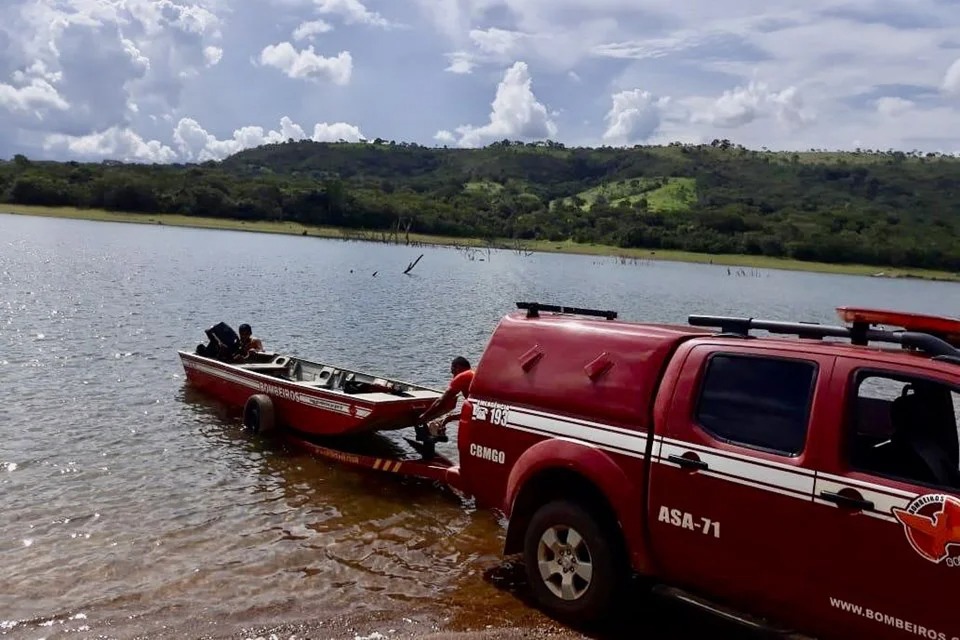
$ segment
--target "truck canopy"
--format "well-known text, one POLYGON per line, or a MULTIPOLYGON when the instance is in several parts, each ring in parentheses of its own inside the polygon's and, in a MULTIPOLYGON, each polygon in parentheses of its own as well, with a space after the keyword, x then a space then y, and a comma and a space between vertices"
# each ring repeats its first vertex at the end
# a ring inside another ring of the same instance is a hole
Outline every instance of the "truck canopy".
POLYGON ((681 342, 692 337, 710 335, 712 331, 684 325, 648 324, 584 317, 568 314, 514 312, 504 317, 497 326, 479 363, 470 394, 472 399, 529 407, 550 407, 554 411, 576 418, 642 430, 649 430, 652 409, 661 375, 670 356, 681 342))

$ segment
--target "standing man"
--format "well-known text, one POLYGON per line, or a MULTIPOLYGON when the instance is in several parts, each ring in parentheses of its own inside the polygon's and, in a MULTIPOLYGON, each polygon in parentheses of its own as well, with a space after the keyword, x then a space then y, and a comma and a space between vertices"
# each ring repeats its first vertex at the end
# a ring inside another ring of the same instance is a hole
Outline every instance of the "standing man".
MULTIPOLYGON (((462 394, 465 401, 469 396, 469 389, 474 377, 474 373, 468 360, 462 356, 458 356, 452 360, 450 369, 452 378, 447 390, 427 409, 419 417, 420 423, 427 422, 451 411, 455 408, 458 395, 462 394)), ((428 438, 435 442, 448 442, 444 424, 457 416, 451 416, 446 420, 436 420, 428 424, 428 438)))

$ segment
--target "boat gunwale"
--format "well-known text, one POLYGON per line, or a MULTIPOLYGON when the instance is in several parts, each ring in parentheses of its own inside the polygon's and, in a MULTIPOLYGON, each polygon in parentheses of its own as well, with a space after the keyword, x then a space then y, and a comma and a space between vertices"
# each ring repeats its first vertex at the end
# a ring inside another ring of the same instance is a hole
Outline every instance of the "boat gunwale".
MULTIPOLYGON (((321 396, 325 399, 342 401, 347 400, 361 404, 380 405, 429 401, 436 398, 414 398, 398 396, 387 398, 364 398, 363 395, 392 395, 385 392, 376 392, 365 394, 349 394, 341 390, 328 389, 312 385, 308 382, 296 381, 280 378, 235 364, 221 361, 184 350, 178 350, 181 361, 192 360, 206 364, 215 365, 219 368, 234 373, 239 373, 256 381, 287 386, 299 392, 309 391, 313 395, 321 396)), ((438 397, 442 396, 443 391, 422 385, 415 384, 370 373, 348 369, 331 364, 320 363, 277 352, 276 356, 282 356, 312 365, 321 367, 328 366, 345 372, 374 377, 420 390, 434 393, 438 397)))

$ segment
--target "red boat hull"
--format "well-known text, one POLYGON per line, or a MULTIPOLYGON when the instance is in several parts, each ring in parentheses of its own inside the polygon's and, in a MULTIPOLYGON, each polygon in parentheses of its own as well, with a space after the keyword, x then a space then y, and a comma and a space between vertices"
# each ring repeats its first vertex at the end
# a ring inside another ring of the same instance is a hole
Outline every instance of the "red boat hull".
POLYGON ((251 395, 262 394, 268 396, 272 403, 277 424, 307 435, 326 436, 352 435, 367 432, 404 429, 418 424, 417 418, 442 393, 429 388, 376 378, 377 382, 402 387, 403 395, 377 390, 350 394, 338 388, 324 388, 321 384, 290 379, 287 373, 292 363, 300 362, 316 370, 328 370, 374 380, 368 375, 277 355, 272 362, 250 365, 227 363, 180 350, 179 354, 189 384, 231 406, 242 409, 251 395))

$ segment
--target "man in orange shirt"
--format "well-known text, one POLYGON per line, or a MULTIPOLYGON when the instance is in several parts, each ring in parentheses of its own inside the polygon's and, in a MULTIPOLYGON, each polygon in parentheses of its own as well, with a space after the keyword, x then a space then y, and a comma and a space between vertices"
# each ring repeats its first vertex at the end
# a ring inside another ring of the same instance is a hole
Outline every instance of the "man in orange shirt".
MULTIPOLYGON (((462 356, 458 356, 451 362, 451 371, 452 379, 447 389, 442 396, 420 415, 419 419, 420 423, 427 422, 444 414, 454 409, 456 405, 457 396, 462 394, 465 400, 469 397, 469 389, 474 377, 474 373, 468 360, 462 356)), ((445 420, 436 420, 428 423, 428 430, 429 438, 435 442, 448 442, 445 432, 445 424, 457 416, 451 416, 445 420)))

